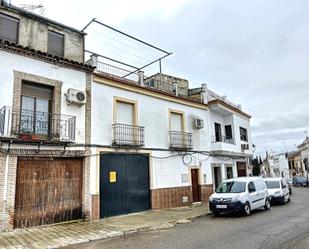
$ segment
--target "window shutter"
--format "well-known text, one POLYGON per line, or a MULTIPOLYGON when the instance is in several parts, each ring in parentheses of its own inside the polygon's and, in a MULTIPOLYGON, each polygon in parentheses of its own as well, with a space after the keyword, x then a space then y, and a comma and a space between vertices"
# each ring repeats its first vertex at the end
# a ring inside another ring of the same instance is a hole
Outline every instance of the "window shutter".
POLYGON ((18 43, 18 34, 19 20, 15 18, 4 15, 0 13, 0 39, 5 40, 11 42, 18 43))
POLYGON ((64 55, 64 35, 52 31, 48 31, 48 53, 54 55, 61 57, 65 56, 64 55))
POLYGON ((26 96, 43 99, 50 100, 52 99, 52 88, 49 88, 41 86, 28 83, 22 83, 21 95, 26 96))

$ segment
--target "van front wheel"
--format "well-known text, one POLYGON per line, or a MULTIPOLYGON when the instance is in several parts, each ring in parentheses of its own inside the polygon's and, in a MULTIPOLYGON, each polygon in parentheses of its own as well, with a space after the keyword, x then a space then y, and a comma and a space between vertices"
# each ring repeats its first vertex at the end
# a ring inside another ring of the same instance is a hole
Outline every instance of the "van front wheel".
POLYGON ((246 216, 250 216, 251 212, 250 204, 247 202, 244 207, 244 213, 246 216))
POLYGON ((266 210, 270 210, 271 206, 270 202, 268 198, 266 198, 264 208, 266 210))

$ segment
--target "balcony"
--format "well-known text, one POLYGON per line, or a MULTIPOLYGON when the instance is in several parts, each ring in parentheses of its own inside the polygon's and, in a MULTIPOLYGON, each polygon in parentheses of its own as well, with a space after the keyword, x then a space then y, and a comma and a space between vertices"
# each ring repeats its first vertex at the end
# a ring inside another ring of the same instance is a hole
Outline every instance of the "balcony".
POLYGON ((113 146, 126 147, 143 147, 144 145, 144 127, 125 124, 116 123, 112 125, 112 131, 113 135, 112 144, 113 146))
POLYGON ((192 149, 192 133, 183 132, 179 131, 170 131, 169 133, 170 149, 179 150, 187 150, 192 149))
POLYGON ((212 143, 219 143, 221 142, 231 144, 235 144, 234 138, 223 136, 212 136, 212 143))
POLYGON ((35 112, 27 110, 23 110, 19 113, 13 112, 11 108, 7 106, 5 106, 0 109, 0 139, 9 138, 25 141, 41 141, 64 142, 73 142, 75 139, 75 134, 76 118, 75 116, 41 112, 35 112))

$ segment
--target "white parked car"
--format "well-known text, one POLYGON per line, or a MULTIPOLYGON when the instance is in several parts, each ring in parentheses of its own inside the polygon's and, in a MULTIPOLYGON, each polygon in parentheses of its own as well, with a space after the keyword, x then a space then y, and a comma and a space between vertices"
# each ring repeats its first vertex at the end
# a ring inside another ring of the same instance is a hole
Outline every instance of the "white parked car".
POLYGON ((271 202, 273 203, 277 203, 284 204, 290 201, 290 193, 288 185, 284 179, 282 178, 266 178, 265 181, 271 198, 271 202))
POLYGON ((262 178, 256 177, 240 177, 223 181, 216 190, 216 192, 211 195, 209 199, 209 207, 210 211, 217 215, 221 213, 239 212, 243 213, 248 216, 250 215, 252 210, 263 207, 265 210, 269 210, 271 206, 269 194, 265 182, 262 178))

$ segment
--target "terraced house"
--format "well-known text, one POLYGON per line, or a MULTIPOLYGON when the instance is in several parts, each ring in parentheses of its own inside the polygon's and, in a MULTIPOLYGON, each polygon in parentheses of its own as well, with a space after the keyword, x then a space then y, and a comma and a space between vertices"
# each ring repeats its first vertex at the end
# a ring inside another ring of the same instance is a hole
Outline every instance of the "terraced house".
POLYGON ((89 164, 85 158, 86 151, 83 145, 91 138, 87 132, 85 94, 91 77, 92 67, 83 63, 83 51, 84 33, 66 26, 25 11, 2 2, 0 9, 0 128, 0 230, 39 225, 81 218, 83 214, 90 214, 90 204, 88 200, 89 172, 89 164), (80 147, 67 147, 74 144, 82 144, 80 147))
POLYGON ((146 210, 184 206, 196 202, 206 202, 209 196, 223 179, 249 174, 249 159, 252 154, 252 146, 250 126, 250 117, 242 108, 208 89, 206 83, 191 89, 188 80, 161 73, 146 77, 141 70, 129 74, 126 70, 107 63, 103 57, 94 53, 84 60, 85 33, 67 26, 6 4, 2 3, 0 10, 0 101, 2 107, 0 114, 0 229, 10 229, 84 218, 96 219, 146 210))

